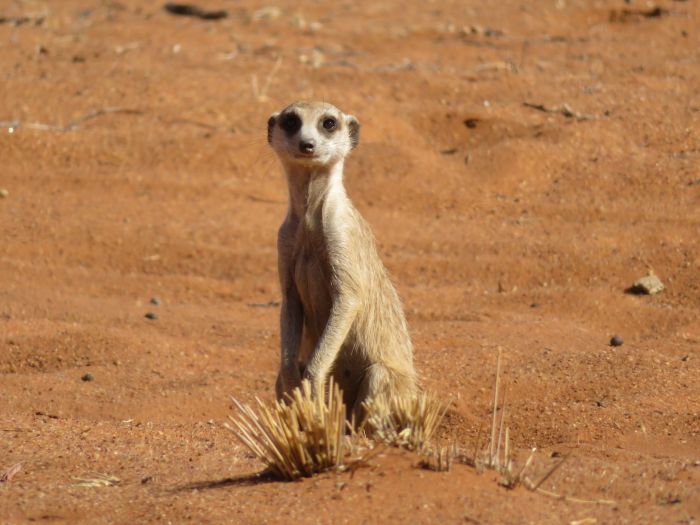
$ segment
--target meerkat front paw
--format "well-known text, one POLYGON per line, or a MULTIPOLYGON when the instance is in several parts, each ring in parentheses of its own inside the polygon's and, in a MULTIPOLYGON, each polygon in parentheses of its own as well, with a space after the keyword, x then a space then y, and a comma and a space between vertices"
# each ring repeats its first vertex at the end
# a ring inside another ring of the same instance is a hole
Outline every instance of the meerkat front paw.
POLYGON ((311 387, 311 394, 313 398, 317 398, 319 395, 323 396, 325 392, 325 380, 326 374, 315 373, 307 368, 302 376, 304 380, 309 382, 311 387))
POLYGON ((276 394, 278 401, 286 401, 291 396, 294 389, 299 387, 301 387, 301 375, 297 372, 296 374, 292 372, 290 373, 281 369, 277 376, 276 385, 276 394))

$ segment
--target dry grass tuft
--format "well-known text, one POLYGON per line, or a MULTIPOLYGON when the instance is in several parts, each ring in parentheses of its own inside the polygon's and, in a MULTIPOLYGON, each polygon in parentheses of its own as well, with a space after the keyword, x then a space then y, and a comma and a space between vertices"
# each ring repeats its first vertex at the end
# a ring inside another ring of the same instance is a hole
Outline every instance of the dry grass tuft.
POLYGON ((371 400, 364 405, 368 416, 361 427, 369 436, 384 443, 421 452, 426 451, 431 438, 441 422, 449 405, 443 403, 431 394, 422 393, 414 397, 406 398, 399 397, 388 400, 382 397, 371 400))
POLYGON ((550 468, 538 481, 534 482, 525 473, 532 464, 537 449, 533 447, 522 467, 516 468, 510 443, 510 429, 505 425, 507 402, 504 388, 503 399, 499 408, 500 376, 502 350, 499 346, 492 411, 492 415, 489 444, 485 450, 481 450, 480 444, 481 430, 479 433, 473 455, 471 457, 460 455, 461 461, 480 470, 488 469, 496 471, 500 474, 499 484, 509 489, 522 485, 533 491, 543 492, 540 486, 569 458, 567 456, 550 468))
POLYGON ((352 446, 345 434, 346 426, 346 411, 340 388, 331 382, 326 398, 312 399, 310 384, 306 380, 300 389, 295 389, 288 404, 277 402, 270 408, 256 398, 258 413, 248 406, 233 399, 240 412, 234 417, 229 416, 234 426, 226 425, 249 450, 263 462, 272 473, 278 477, 289 480, 306 477, 325 470, 342 468, 345 453, 352 446))
POLYGON ((439 446, 428 451, 424 454, 424 458, 419 462, 419 466, 427 470, 431 470, 437 472, 450 472, 455 458, 459 458, 460 454, 458 447, 454 443, 448 446, 439 446))
POLYGON ((235 417, 229 416, 232 424, 224 424, 276 477, 291 480, 332 469, 353 471, 366 465, 368 459, 377 449, 371 445, 369 456, 357 459, 347 459, 347 456, 358 451, 367 436, 373 441, 414 450, 429 457, 428 463, 435 463, 434 470, 450 470, 456 449, 432 449, 429 444, 448 407, 433 396, 424 393, 411 398, 396 398, 389 401, 376 399, 366 404, 367 417, 358 432, 346 420, 346 410, 340 388, 332 382, 324 399, 312 399, 310 385, 306 380, 300 389, 295 389, 288 403, 275 402, 270 407, 257 398, 255 409, 232 399, 239 411, 235 417))
POLYGON ((501 388, 500 374, 502 350, 499 346, 493 400, 490 434, 488 445, 483 451, 481 447, 481 428, 479 432, 472 456, 460 455, 460 461, 479 470, 491 469, 502 475, 498 483, 508 488, 514 488, 522 483, 527 486, 525 472, 532 462, 536 449, 533 448, 530 455, 522 468, 516 470, 512 454, 512 450, 510 446, 510 429, 505 425, 506 411, 506 394, 504 390, 502 403, 499 408, 499 395, 501 388))

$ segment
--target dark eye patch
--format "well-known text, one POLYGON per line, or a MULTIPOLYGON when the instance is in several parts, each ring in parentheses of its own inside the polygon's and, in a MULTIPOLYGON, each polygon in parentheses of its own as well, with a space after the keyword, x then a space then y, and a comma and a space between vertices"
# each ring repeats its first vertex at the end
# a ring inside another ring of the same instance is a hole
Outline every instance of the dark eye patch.
POLYGON ((272 116, 268 119, 267 126, 267 139, 268 143, 272 144, 272 138, 273 128, 276 123, 276 120, 274 116, 272 116))
POLYGON ((302 125, 302 122, 299 116, 295 113, 288 113, 282 117, 280 124, 281 127, 289 137, 298 132, 302 125))

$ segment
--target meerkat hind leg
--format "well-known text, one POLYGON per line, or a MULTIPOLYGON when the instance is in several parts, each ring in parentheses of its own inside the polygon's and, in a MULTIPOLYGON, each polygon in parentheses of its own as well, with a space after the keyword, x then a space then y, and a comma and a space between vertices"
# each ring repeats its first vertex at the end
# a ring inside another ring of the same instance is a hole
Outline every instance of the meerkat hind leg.
POLYGON ((383 397, 389 402, 389 397, 394 390, 390 372, 383 364, 375 363, 365 368, 360 381, 354 403, 352 406, 352 416, 357 426, 361 425, 367 415, 366 410, 363 404, 368 401, 379 397, 383 397))
POLYGON ((355 406, 356 400, 360 391, 364 375, 364 367, 352 359, 347 352, 341 351, 334 364, 331 375, 343 394, 343 402, 345 403, 347 412, 347 419, 350 420, 353 414, 353 407, 355 406))

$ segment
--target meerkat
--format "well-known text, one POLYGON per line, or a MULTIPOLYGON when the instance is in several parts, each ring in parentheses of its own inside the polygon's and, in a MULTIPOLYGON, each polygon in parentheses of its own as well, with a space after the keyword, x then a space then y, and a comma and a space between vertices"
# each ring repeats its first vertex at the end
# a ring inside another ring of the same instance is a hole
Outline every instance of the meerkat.
POLYGON ((342 390, 349 417, 354 416, 359 423, 364 415, 363 403, 378 396, 410 396, 416 393, 416 374, 414 369, 412 344, 400 299, 380 259, 371 229, 348 197, 343 181, 344 158, 358 145, 360 127, 358 119, 325 102, 295 102, 268 119, 268 142, 279 157, 288 182, 289 204, 286 216, 278 232, 278 267, 282 296, 280 320, 281 340, 281 362, 276 384, 276 396, 281 400, 305 379, 309 380, 313 396, 323 395, 330 375, 342 390))

